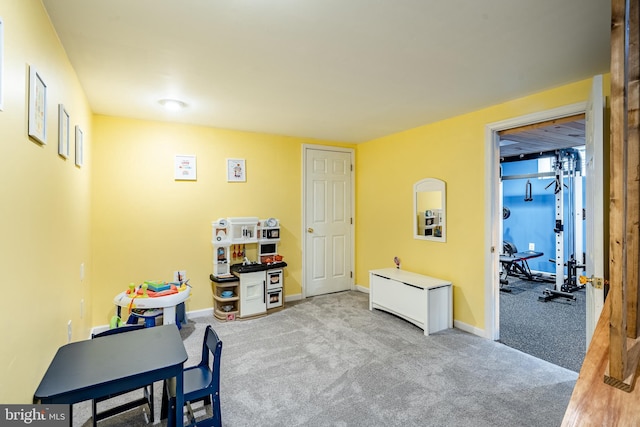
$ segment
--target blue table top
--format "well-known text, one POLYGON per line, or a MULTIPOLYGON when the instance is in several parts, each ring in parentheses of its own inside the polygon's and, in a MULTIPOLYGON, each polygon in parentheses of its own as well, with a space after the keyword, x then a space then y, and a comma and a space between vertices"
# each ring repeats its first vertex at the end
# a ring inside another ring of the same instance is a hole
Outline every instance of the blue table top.
POLYGON ((188 357, 179 333, 175 325, 166 325, 66 344, 59 348, 34 395, 34 400, 52 403, 73 403, 107 395, 115 391, 135 387, 166 378, 172 373, 182 369, 182 365, 188 357))

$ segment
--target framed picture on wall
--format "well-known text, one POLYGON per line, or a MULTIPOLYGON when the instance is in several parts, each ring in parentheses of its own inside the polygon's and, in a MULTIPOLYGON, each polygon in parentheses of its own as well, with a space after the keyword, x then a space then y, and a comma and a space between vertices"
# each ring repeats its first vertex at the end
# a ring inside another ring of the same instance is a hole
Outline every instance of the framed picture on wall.
POLYGON ((70 139, 70 117, 63 104, 59 104, 58 112, 59 114, 59 123, 58 154, 62 157, 66 159, 69 157, 70 151, 69 145, 70 139))
POLYGON ((29 102, 28 135, 41 144, 46 144, 46 91, 47 87, 41 76, 33 66, 29 66, 29 102))
POLYGON ((245 159, 227 159, 227 182, 246 182, 246 178, 245 159))
POLYGON ((174 180, 197 180, 196 155, 176 155, 174 163, 174 180))
POLYGON ((78 124, 75 127, 75 162, 76 166, 81 167, 83 166, 83 132, 78 124))

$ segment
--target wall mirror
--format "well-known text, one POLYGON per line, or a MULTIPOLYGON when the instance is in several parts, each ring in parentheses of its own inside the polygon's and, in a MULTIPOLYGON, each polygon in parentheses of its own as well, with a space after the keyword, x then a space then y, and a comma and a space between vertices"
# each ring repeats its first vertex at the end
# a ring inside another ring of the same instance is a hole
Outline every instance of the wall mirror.
POLYGON ((446 193, 445 182, 434 178, 427 178, 414 183, 414 238, 418 239, 442 242, 446 242, 446 193))

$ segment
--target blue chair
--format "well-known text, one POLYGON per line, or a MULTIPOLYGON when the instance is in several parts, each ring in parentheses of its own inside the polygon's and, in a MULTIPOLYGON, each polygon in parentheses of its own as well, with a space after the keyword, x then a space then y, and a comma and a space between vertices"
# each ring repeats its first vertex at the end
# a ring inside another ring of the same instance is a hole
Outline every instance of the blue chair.
MULTIPOLYGON (((98 421, 146 404, 149 406, 149 414, 150 422, 153 423, 154 419, 154 410, 153 383, 142 388, 143 392, 143 397, 132 401, 127 402, 101 412, 97 412, 97 403, 110 399, 135 390, 135 389, 125 391, 106 396, 101 398, 92 400, 92 414, 93 426, 96 427, 98 421)), ((103 332, 92 335, 92 339, 136 330, 145 328, 145 324, 135 324, 133 325, 125 325, 107 330, 103 332)))
MULTIPOLYGON (((215 331, 208 325, 205 332, 202 351, 202 359, 197 366, 189 367, 184 370, 184 400, 187 407, 190 420, 189 426, 208 426, 221 427, 220 388, 220 363, 222 347, 222 342, 215 331), (212 417, 197 422, 190 403, 204 401, 205 406, 211 404, 212 417)), ((168 418, 167 425, 172 426, 176 424, 175 416, 176 400, 175 380, 164 382, 161 412, 161 419, 168 418)))

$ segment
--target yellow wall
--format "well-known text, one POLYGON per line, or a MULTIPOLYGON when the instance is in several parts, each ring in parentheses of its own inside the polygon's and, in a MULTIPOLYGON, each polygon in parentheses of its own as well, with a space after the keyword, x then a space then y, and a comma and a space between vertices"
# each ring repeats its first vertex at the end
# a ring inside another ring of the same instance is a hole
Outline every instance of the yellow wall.
POLYGON ((368 270, 393 266, 393 256, 399 256, 403 269, 451 280, 454 286, 454 318, 472 327, 484 329, 484 244, 485 234, 484 225, 485 183, 484 168, 485 146, 485 126, 490 123, 562 106, 584 101, 588 98, 591 83, 589 79, 453 118, 374 140, 358 146, 357 183, 356 271, 358 284, 368 287, 368 270), (413 240, 413 183, 428 176, 446 181, 447 243, 413 240))
POLYGON ((91 150, 91 112, 75 74, 39 0, 3 0, 0 4, 0 16, 4 23, 4 64, 2 69, 3 109, 0 114, 0 254, 3 287, 0 356, 0 403, 29 403, 50 361, 59 347, 67 342, 67 321, 72 320, 73 340, 87 337, 91 326, 91 274, 80 282, 80 263, 91 266, 89 229, 91 150), (28 78, 28 65, 34 65, 47 85, 47 145, 42 145, 30 139, 27 132, 28 78), (63 103, 69 112, 72 126, 79 124, 85 132, 85 168, 76 168, 73 158, 65 160, 57 154, 58 134, 57 103, 63 103), (80 319, 80 299, 85 299, 85 315, 80 319))
POLYGON ((285 295, 301 294, 301 176, 302 144, 309 143, 328 145, 332 143, 306 139, 165 123, 96 116, 94 120, 94 149, 92 227, 94 270, 94 324, 106 324, 115 311, 112 302, 114 295, 124 290, 130 282, 139 283, 145 280, 172 280, 174 270, 186 270, 193 293, 185 308, 190 311, 213 307, 209 276, 212 270, 211 222, 221 217, 254 216, 261 218, 275 217, 281 220, 281 242, 278 249, 289 266, 285 270, 285 295), (181 154, 197 155, 197 181, 174 181, 174 157, 181 154), (245 158, 247 181, 243 183, 227 183, 226 158, 245 158))

